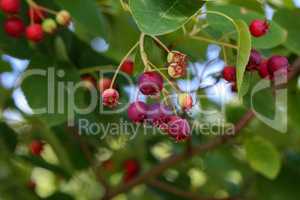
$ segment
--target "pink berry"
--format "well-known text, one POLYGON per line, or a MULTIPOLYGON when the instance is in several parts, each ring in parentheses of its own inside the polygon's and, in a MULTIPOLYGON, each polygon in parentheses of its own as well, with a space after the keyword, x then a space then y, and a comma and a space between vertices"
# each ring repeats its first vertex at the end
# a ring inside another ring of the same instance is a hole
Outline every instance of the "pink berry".
POLYGON ((109 89, 111 85, 112 81, 111 79, 107 78, 103 78, 99 80, 98 84, 98 88, 100 92, 101 93, 107 89, 109 89))
POLYGON ((281 73, 287 74, 289 66, 289 62, 287 58, 283 56, 281 56, 275 55, 275 56, 270 57, 267 64, 268 66, 269 71, 272 76, 274 76, 276 72, 281 73))
POLYGON ((253 49, 252 48, 248 64, 246 69, 249 71, 252 71, 257 69, 260 64, 262 60, 262 58, 261 54, 257 51, 253 49))
POLYGON ((34 140, 34 142, 33 140, 29 146, 29 149, 32 155, 36 156, 40 156, 44 148, 44 143, 38 140, 34 140))
POLYGON ((139 77, 138 81, 138 85, 141 92, 145 95, 155 95, 159 93, 163 88, 163 78, 159 73, 155 72, 145 72, 139 77))
POLYGON ((44 37, 44 33, 41 25, 39 24, 35 24, 28 26, 26 29, 26 36, 28 40, 35 42, 40 42, 44 37))
POLYGON ((29 9, 27 14, 30 19, 31 19, 36 23, 41 23, 44 17, 45 18, 47 15, 48 14, 44 11, 38 8, 31 8, 29 9))
POLYGON ((20 12, 21 8, 21 1, 19 0, 0 0, 0 9, 4 12, 10 14, 15 14, 20 12))
POLYGON ((184 110, 188 110, 192 108, 193 106, 193 99, 191 95, 187 93, 182 93, 184 94, 180 94, 178 98, 179 99, 179 103, 180 107, 184 110))
POLYGON ((252 35, 252 36, 256 37, 260 37, 264 35, 268 32, 269 28, 269 25, 267 21, 265 20, 255 19, 257 20, 253 20, 250 25, 249 28, 252 35))
POLYGON ((223 77, 226 81, 231 82, 235 82, 236 80, 236 68, 233 66, 226 66, 223 70, 223 77))
POLYGON ((25 26, 23 22, 20 18, 16 17, 11 17, 7 19, 6 20, 4 23, 4 29, 7 34, 12 37, 17 38, 21 37, 24 34, 25 30, 25 26))
POLYGON ((142 123, 146 120, 147 116, 147 106, 144 102, 138 101, 131 104, 130 105, 128 109, 128 116, 130 120, 135 123, 142 123))
POLYGON ((258 69, 259 74, 261 78, 269 79, 271 78, 268 67, 268 62, 267 60, 263 60, 259 66, 258 69))
POLYGON ((113 108, 117 106, 119 102, 119 94, 117 90, 113 89, 107 89, 102 93, 103 105, 109 107, 109 108, 113 108))
POLYGON ((156 104, 149 105, 147 111, 147 121, 152 124, 156 127, 160 127, 163 124, 167 122, 168 117, 170 117, 172 113, 169 107, 168 107, 161 103, 154 103, 156 104))
POLYGON ((134 70, 134 62, 132 60, 128 59, 126 60, 125 60, 121 67, 121 71, 129 75, 132 75, 134 70))
POLYGON ((190 138, 190 127, 188 121, 177 116, 171 116, 168 123, 168 134, 177 141, 181 141, 186 140, 189 136, 190 138))

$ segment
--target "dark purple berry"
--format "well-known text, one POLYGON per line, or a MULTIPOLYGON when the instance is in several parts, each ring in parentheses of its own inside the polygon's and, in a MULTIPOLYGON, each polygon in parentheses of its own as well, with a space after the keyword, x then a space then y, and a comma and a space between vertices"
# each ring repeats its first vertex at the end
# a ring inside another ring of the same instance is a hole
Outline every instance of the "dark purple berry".
POLYGON ((260 64, 262 60, 262 58, 261 54, 257 51, 253 49, 252 48, 248 64, 246 68, 248 71, 252 71, 258 69, 260 64))
POLYGON ((145 95, 155 95, 160 92, 163 88, 163 78, 159 73, 155 72, 145 72, 139 77, 138 81, 138 85, 141 92, 145 95))
POLYGON ((146 120, 147 116, 147 106, 144 102, 138 101, 131 104, 130 105, 128 109, 128 115, 129 119, 133 121, 135 123, 142 123, 146 120))

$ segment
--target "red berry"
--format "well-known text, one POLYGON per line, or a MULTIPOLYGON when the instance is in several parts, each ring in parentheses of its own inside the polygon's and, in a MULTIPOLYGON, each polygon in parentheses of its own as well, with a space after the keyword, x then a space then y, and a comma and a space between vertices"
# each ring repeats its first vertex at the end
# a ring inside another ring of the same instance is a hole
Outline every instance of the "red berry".
POLYGON ((159 73, 155 72, 145 72, 139 77, 138 81, 138 85, 141 92, 145 95, 155 95, 160 92, 163 88, 163 78, 159 73))
POLYGON ((35 42, 40 42, 44 37, 44 33, 41 25, 39 24, 35 24, 28 26, 26 29, 26 36, 28 40, 35 42))
POLYGON ((96 84, 96 79, 92 76, 88 74, 85 74, 80 77, 82 82, 83 82, 84 86, 85 87, 89 89, 95 88, 96 84))
POLYGON ((184 110, 188 110, 192 108, 193 106, 193 99, 191 95, 187 93, 182 93, 184 94, 180 94, 178 98, 179 99, 179 103, 180 107, 184 110))
POLYGON ((21 37, 24 34, 25 30, 25 26, 23 22, 20 18, 16 17, 11 17, 7 19, 6 20, 4 23, 4 29, 7 34, 12 37, 17 38, 21 37))
POLYGON ((109 108, 113 108, 117 106, 119 102, 119 94, 117 90, 113 89, 107 89, 102 93, 103 105, 109 107, 109 108))
POLYGON ((261 54, 257 51, 253 49, 252 48, 248 64, 246 69, 249 71, 251 71, 256 70, 259 66, 262 60, 262 58, 261 54))
POLYGON ((143 102, 138 101, 131 104, 130 105, 128 109, 128 115, 129 119, 133 121, 135 123, 143 123, 145 120, 147 116, 147 105, 143 102))
POLYGON ((140 165, 138 161, 134 159, 129 159, 124 162, 124 175, 123 180, 126 184, 128 182, 138 175, 140 171, 140 165))
POLYGON ((267 60, 263 60, 259 66, 258 71, 261 78, 271 79, 269 78, 271 78, 268 67, 268 62, 267 60))
POLYGON ((31 8, 29 9, 27 14, 30 19, 32 18, 35 23, 41 23, 42 19, 46 17, 47 15, 48 14, 44 11, 38 8, 31 8))
POLYGON ((98 84, 98 88, 101 94, 104 90, 105 90, 110 88, 112 81, 111 79, 107 78, 103 78, 99 80, 98 84))
POLYGON ((177 116, 171 116, 168 123, 168 134, 177 141, 182 141, 187 139, 190 135, 190 127, 188 121, 177 116))
POLYGON ((128 75, 132 75, 134 70, 134 62, 132 60, 128 59, 126 60, 125 60, 121 67, 121 71, 128 74, 128 75))
POLYGON ((283 56, 280 56, 277 55, 273 56, 269 59, 267 64, 268 66, 269 71, 272 76, 274 76, 276 72, 281 73, 287 74, 289 65, 289 62, 287 58, 283 56))
POLYGON ((33 140, 29 146, 29 149, 32 155, 36 156, 40 156, 44 148, 44 143, 38 140, 34 140, 34 142, 33 140))
POLYGON ((226 66, 223 70, 223 77, 226 81, 231 82, 235 82, 236 80, 236 68, 232 66, 226 66))
POLYGON ((253 20, 250 25, 249 28, 252 35, 252 36, 256 37, 260 37, 264 35, 268 32, 269 28, 269 26, 268 22, 264 20, 256 19, 257 20, 253 20))
POLYGON ((172 113, 169 107, 168 107, 161 103, 156 103, 149 106, 148 105, 147 114, 147 121, 152 124, 156 127, 163 127, 163 124, 167 123, 168 116, 169 117, 170 117, 172 113))
POLYGON ((21 8, 21 1, 19 0, 0 0, 0 9, 4 12, 10 14, 15 14, 20 12, 21 8))

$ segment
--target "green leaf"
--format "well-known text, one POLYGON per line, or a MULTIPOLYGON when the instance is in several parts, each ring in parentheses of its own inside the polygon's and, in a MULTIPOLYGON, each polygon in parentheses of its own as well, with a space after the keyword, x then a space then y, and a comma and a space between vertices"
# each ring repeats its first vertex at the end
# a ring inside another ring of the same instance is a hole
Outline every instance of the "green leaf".
POLYGON ((8 125, 3 122, 0 122, 0 142, 1 146, 5 146, 12 152, 14 152, 15 149, 17 144, 17 135, 8 125))
POLYGON ((247 139, 245 143, 246 155, 248 161, 253 169, 266 177, 270 179, 275 179, 279 173, 281 166, 281 158, 279 153, 273 144, 261 137, 256 136, 256 137, 249 139, 247 139))
POLYGON ((300 25, 300 21, 294 19, 299 19, 300 17, 299 9, 295 10, 281 9, 277 11, 276 12, 273 19, 273 20, 280 24, 280 25, 286 29, 288 33, 286 42, 283 45, 288 49, 299 55, 300 55, 300 40, 299 35, 300 25))
POLYGON ((106 37, 105 26, 104 19, 98 6, 96 2, 97 1, 91 0, 55 0, 62 8, 67 10, 71 13, 74 24, 75 29, 75 33, 79 36, 78 37, 88 42, 92 39, 99 36, 104 37, 106 37))
POLYGON ((186 23, 203 5, 204 1, 200 0, 142 0, 130 0, 129 5, 134 18, 137 24, 141 31, 147 34, 152 35, 160 35, 172 32, 178 29, 186 23))
POLYGON ((0 73, 11 71, 11 67, 10 64, 2 60, 0 60, 0 73))
POLYGON ((242 90, 246 88, 242 86, 244 79, 245 70, 249 60, 251 49, 251 35, 248 28, 247 24, 243 21, 241 20, 237 20, 235 21, 238 31, 238 51, 236 67, 237 67, 237 83, 239 96, 242 97, 244 93, 246 92, 242 90))

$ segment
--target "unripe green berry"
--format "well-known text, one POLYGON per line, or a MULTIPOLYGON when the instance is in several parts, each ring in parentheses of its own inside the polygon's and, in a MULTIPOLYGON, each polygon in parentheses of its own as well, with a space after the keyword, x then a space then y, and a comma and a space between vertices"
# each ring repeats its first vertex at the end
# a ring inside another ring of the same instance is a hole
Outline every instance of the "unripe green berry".
POLYGON ((69 12, 65 10, 60 11, 56 16, 56 19, 57 23, 63 26, 68 26, 71 21, 71 16, 69 12))
POLYGON ((50 19, 45 19, 42 24, 43 31, 47 33, 52 34, 57 30, 57 26, 56 22, 52 19, 48 18, 50 19))

